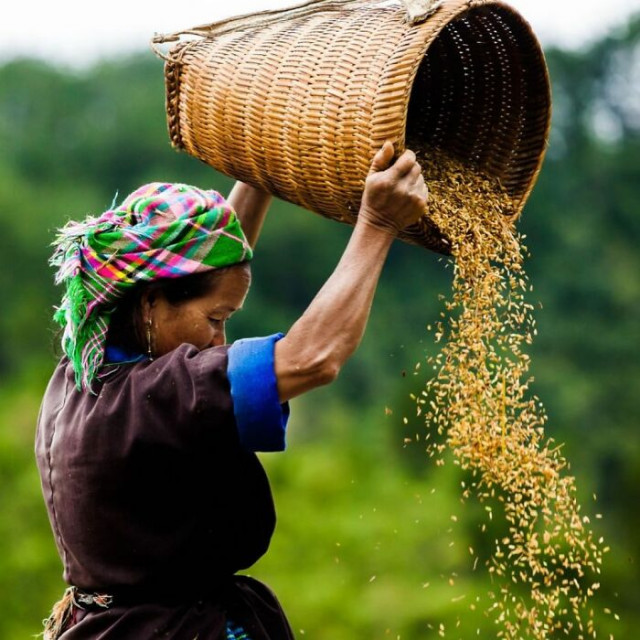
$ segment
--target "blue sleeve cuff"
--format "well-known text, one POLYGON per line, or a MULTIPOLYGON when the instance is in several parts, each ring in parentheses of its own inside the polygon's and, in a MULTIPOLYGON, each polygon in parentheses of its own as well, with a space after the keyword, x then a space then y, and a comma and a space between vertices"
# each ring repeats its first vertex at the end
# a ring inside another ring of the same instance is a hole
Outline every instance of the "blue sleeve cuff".
POLYGON ((286 445, 285 436, 290 411, 288 403, 281 404, 279 400, 274 365, 274 344, 284 336, 279 333, 268 337, 244 339, 234 342, 228 350, 228 376, 234 408, 234 412, 241 444, 248 450, 256 452, 268 452, 283 451, 286 445))

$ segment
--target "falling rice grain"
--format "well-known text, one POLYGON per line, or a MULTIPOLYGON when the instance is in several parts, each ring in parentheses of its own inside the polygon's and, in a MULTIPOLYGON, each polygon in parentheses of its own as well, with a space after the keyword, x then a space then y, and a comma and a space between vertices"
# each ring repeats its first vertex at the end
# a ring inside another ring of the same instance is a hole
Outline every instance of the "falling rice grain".
POLYGON ((428 429, 443 440, 430 439, 427 451, 441 467, 444 445, 452 451, 455 462, 472 476, 464 487, 463 497, 474 495, 485 507, 489 520, 498 515, 505 519, 509 534, 496 542, 486 566, 499 585, 489 612, 498 624, 500 638, 515 640, 525 637, 543 640, 560 634, 571 635, 579 628, 581 637, 597 637, 592 625, 584 632, 586 604, 600 584, 590 579, 602 563, 602 538, 596 544, 587 518, 580 515, 574 478, 568 474, 568 464, 557 445, 545 436, 546 415, 542 402, 531 392, 530 357, 525 351, 536 335, 533 307, 524 297, 531 289, 522 265, 526 250, 512 223, 514 204, 498 180, 474 171, 441 154, 418 156, 430 190, 429 219, 447 239, 452 254, 453 278, 452 295, 443 299, 444 310, 433 328, 441 352, 427 360, 433 374, 420 397, 428 429))

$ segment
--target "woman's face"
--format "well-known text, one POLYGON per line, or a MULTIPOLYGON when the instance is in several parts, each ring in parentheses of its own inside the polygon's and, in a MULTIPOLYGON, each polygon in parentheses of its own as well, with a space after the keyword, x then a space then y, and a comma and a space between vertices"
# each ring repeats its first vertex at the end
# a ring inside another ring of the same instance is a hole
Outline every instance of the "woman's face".
POLYGON ((151 318, 151 349, 154 357, 160 356, 185 343, 191 344, 201 350, 213 346, 220 346, 226 344, 225 323, 233 314, 242 307, 250 286, 251 278, 250 267, 246 264, 242 264, 224 270, 216 275, 209 290, 199 297, 189 300, 173 306, 162 293, 158 292, 144 303, 144 311, 145 323, 151 318))

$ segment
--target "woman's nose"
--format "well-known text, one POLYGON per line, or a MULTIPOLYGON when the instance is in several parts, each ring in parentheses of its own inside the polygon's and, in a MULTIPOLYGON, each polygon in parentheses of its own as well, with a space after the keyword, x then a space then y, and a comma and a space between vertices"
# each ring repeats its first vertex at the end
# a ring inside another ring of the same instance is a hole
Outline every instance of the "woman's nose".
POLYGON ((226 344, 226 333, 225 329, 221 329, 223 330, 216 331, 213 338, 212 345, 217 347, 218 346, 222 346, 226 344))

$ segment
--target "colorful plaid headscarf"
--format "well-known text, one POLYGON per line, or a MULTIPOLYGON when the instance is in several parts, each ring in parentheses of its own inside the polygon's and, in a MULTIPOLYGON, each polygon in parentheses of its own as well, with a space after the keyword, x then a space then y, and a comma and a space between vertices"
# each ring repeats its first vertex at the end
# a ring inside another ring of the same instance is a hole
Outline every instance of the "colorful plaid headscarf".
POLYGON ((55 281, 67 287, 61 304, 53 318, 64 328, 62 346, 74 367, 77 387, 89 390, 104 361, 104 351, 110 317, 121 297, 136 283, 164 278, 173 278, 239 263, 251 259, 252 251, 243 233, 235 213, 216 191, 205 191, 183 184, 152 183, 141 187, 126 198, 120 206, 110 209, 97 218, 89 217, 82 223, 70 222, 58 232, 51 264, 58 268, 55 281))

